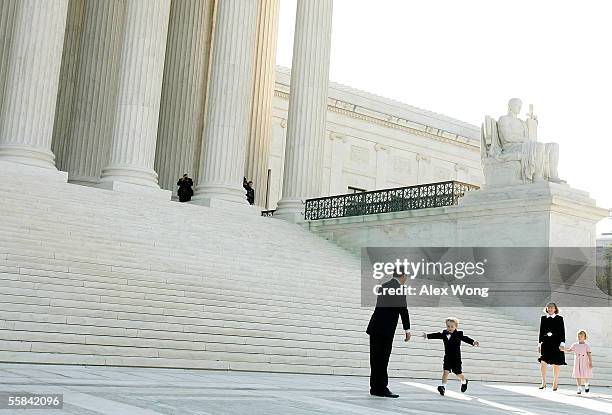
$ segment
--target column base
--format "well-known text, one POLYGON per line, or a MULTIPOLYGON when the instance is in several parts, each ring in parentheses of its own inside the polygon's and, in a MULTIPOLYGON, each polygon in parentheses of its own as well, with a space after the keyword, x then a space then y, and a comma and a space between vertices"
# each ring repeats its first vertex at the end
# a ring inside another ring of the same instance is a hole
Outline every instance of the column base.
POLYGON ((54 168, 42 167, 34 165, 28 165, 12 161, 7 161, 0 159, 0 178, 6 178, 10 180, 13 178, 17 179, 21 177, 25 176, 31 179, 35 179, 40 182, 51 181, 62 183, 66 183, 68 178, 68 172, 59 171, 54 168))
POLYGON ((57 170, 55 166, 55 156, 51 151, 33 147, 14 145, 0 145, 0 161, 4 161, 53 170, 57 170))
POLYGON ((189 203, 199 205, 215 208, 228 209, 248 213, 255 213, 260 214, 261 211, 258 207, 249 205, 246 198, 246 193, 242 188, 229 186, 217 185, 207 185, 206 184, 196 186, 193 197, 189 203))
POLYGON ((99 178, 90 176, 74 175, 73 175, 69 173, 68 178, 68 182, 71 184, 75 184, 83 186, 96 187, 99 183, 99 178))
POLYGON ((102 169, 101 176, 99 181, 100 183, 107 182, 120 182, 138 185, 145 187, 151 187, 149 188, 159 189, 157 173, 152 169, 133 167, 135 166, 115 165, 110 165, 102 169))
POLYGON ((274 213, 273 218, 275 218, 287 221, 291 223, 299 223, 304 222, 304 204, 301 200, 297 199, 281 199, 278 203, 277 209, 274 213))

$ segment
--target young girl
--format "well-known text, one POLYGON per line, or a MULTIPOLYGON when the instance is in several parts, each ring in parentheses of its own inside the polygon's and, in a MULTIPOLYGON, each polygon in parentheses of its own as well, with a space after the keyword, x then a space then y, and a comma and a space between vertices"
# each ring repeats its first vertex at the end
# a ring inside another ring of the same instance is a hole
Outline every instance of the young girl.
POLYGON ((592 356, 590 347, 586 342, 588 336, 586 330, 580 330, 577 334, 578 342, 572 344, 570 348, 559 347, 560 349, 566 352, 571 352, 575 353, 575 356, 572 376, 576 378, 577 390, 577 394, 581 394, 583 389, 587 394, 589 391, 589 386, 588 381, 592 376, 592 356))

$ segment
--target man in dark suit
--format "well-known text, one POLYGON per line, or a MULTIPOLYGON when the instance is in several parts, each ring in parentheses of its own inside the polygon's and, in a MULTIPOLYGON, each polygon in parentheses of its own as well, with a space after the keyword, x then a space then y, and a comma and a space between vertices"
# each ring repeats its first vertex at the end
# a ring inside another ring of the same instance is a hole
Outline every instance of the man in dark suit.
POLYGON ((388 378, 387 369, 392 347, 393 340, 399 317, 401 316, 403 328, 405 332, 405 341, 410 340, 410 321, 407 306, 406 296, 402 289, 407 279, 406 275, 396 274, 390 280, 378 287, 376 307, 373 313, 366 331, 369 335, 371 372, 370 379, 370 394, 376 396, 396 398, 400 395, 392 393, 388 388, 388 378))

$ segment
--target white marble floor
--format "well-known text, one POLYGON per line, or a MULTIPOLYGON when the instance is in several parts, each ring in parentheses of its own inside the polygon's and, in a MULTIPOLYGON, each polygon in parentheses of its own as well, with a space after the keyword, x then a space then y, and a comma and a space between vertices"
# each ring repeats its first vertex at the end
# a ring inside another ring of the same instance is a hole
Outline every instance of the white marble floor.
POLYGON ((461 395, 457 381, 450 383, 446 396, 442 397, 435 391, 436 381, 413 379, 392 379, 390 387, 402 396, 398 399, 373 398, 368 395, 368 378, 354 377, 166 369, 48 365, 0 364, 0 392, 60 393, 64 395, 64 409, 36 409, 28 410, 0 409, 0 415, 8 414, 149 415, 189 415, 234 414, 242 415, 275 414, 291 415, 314 414, 388 415, 395 414, 511 414, 519 415, 560 414, 612 414, 612 388, 594 388, 587 396, 576 396, 574 388, 562 387, 556 392, 538 390, 534 385, 471 382, 467 393, 461 395))

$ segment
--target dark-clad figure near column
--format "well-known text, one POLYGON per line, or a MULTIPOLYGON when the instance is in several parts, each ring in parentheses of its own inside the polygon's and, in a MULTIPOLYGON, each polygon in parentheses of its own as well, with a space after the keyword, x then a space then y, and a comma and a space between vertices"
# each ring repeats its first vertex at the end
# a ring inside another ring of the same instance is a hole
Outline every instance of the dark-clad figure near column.
POLYGON ((177 194, 178 194, 180 202, 186 202, 190 201, 193 194, 193 179, 189 178, 187 174, 185 174, 178 180, 177 185, 179 188, 177 194))
POLYGON ((546 379, 547 365, 553 365, 553 391, 557 390, 560 365, 566 365, 565 356, 564 352, 560 348, 565 348, 565 330, 563 317, 559 315, 559 309, 555 303, 549 303, 544 311, 546 314, 541 317, 539 335, 539 341, 538 350, 541 355, 539 360, 541 367, 541 372, 542 382, 539 389, 546 389, 546 379))
POLYGON ((393 293, 400 289, 406 283, 407 277, 396 273, 393 278, 382 285, 379 291, 382 295, 378 295, 376 306, 366 331, 369 335, 370 351, 370 366, 371 370, 370 381, 370 394, 376 396, 396 398, 400 395, 392 393, 388 388, 388 376, 387 369, 392 347, 393 340, 399 317, 401 316, 403 328, 405 332, 405 341, 410 340, 410 321, 405 292, 399 295, 393 293))
POLYGON ((247 181, 246 177, 244 177, 243 182, 243 186, 246 191, 246 194, 247 200, 250 205, 254 205, 255 193, 255 191, 253 187, 253 182, 251 181, 247 181))

